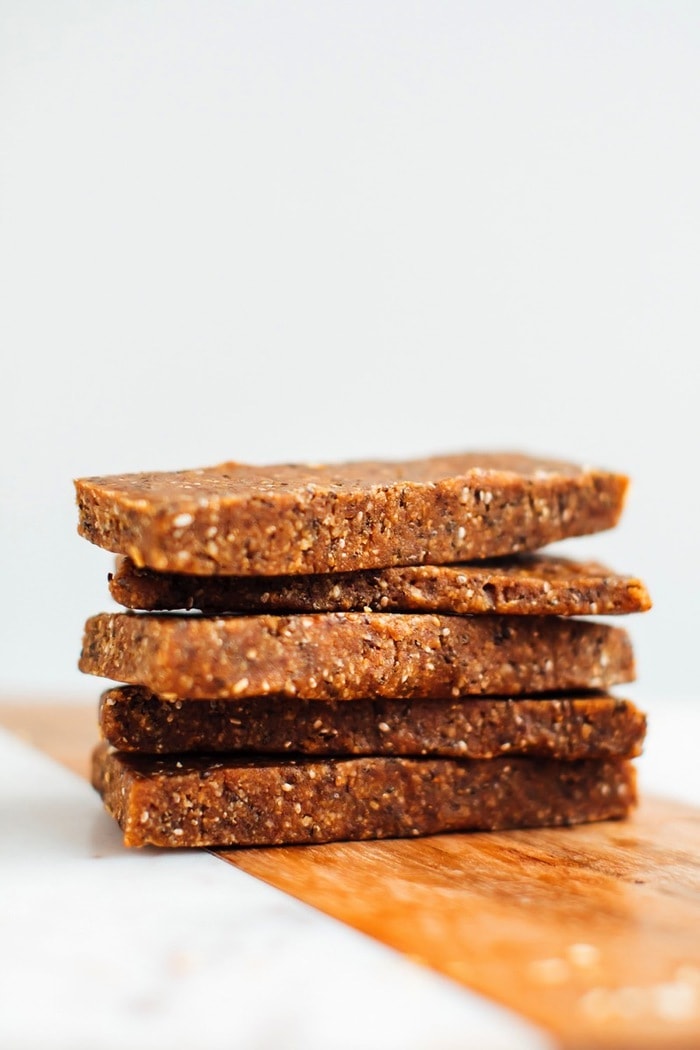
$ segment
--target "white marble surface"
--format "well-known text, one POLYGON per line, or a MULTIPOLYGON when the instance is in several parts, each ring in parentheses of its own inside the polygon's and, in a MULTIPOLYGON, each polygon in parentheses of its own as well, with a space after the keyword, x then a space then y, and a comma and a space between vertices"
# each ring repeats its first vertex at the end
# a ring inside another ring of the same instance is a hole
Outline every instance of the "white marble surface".
MULTIPOLYGON (((0 1046, 19 1050, 177 1049, 194 1046, 276 1050, 281 1046, 325 1050, 455 1048, 544 1048, 550 1045, 545 1035, 499 1008, 205 853, 125 852, 116 829, 88 784, 10 735, 0 731, 0 930, 0 1046)), ((651 714, 647 754, 639 761, 641 790, 700 803, 700 772, 695 762, 695 743, 700 733, 700 706, 692 697, 642 703, 651 714)))

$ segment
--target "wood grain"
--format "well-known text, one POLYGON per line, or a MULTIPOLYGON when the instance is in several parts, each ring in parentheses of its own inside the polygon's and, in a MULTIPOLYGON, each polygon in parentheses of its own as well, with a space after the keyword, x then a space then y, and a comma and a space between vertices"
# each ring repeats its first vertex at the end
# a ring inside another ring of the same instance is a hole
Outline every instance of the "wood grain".
MULTIPOLYGON (((414 840, 220 852, 223 859, 545 1026, 567 1050, 694 1048, 700 1047, 700 809, 646 797, 631 820, 566 829, 442 836, 414 840)), ((0 705, 0 722, 84 776, 88 752, 96 737, 94 708, 0 705)))

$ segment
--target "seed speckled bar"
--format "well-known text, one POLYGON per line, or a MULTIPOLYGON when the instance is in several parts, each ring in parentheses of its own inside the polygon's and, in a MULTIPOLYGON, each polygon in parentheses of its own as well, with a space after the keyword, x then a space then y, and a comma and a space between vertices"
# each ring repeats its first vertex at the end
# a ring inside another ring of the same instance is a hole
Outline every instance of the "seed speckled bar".
POLYGON ((615 756, 632 757, 640 753, 645 731, 645 716, 629 701, 608 696, 551 696, 546 698, 430 700, 357 700, 353 702, 254 699, 250 701, 166 701, 139 687, 119 687, 105 691, 101 698, 99 719, 102 736, 118 750, 157 754, 213 753, 249 751, 261 754, 349 755, 424 755, 484 759, 506 754, 522 754, 566 760, 615 756))
POLYGON ((449 616, 381 613, 330 613, 288 616, 241 616, 209 618, 192 615, 104 613, 87 620, 80 669, 85 672, 144 687, 166 699, 215 699, 283 695, 313 700, 351 700, 367 698, 443 698, 477 694, 503 695, 597 688, 634 680, 633 648, 624 629, 592 622, 556 617, 449 616))
POLYGON ((120 558, 108 584, 114 601, 128 608, 152 611, 198 609, 209 615, 236 612, 268 612, 282 613, 365 610, 403 612, 426 612, 462 615, 488 613, 515 615, 611 615, 645 611, 652 605, 644 585, 637 578, 615 574, 599 563, 574 561, 543 555, 522 555, 476 563, 437 566, 429 565, 325 574, 269 577, 214 576, 162 573, 136 566, 129 558, 120 558))
POLYGON ((363 462, 318 466, 303 465, 249 466, 233 462, 196 470, 83 478, 76 482, 80 533, 90 541, 154 570, 197 574, 270 575, 343 571, 424 563, 441 564, 532 550, 566 537, 590 533, 615 526, 621 512, 628 478, 607 471, 515 453, 465 453, 404 462, 363 462))
POLYGON ((636 800, 634 769, 622 760, 563 762, 522 758, 496 758, 482 762, 445 759, 382 757, 317 760, 245 760, 209 756, 166 760, 150 756, 122 755, 101 743, 93 754, 93 782, 107 809, 120 825, 126 846, 217 847, 315 843, 425 835, 441 832, 563 825, 624 817, 636 800))

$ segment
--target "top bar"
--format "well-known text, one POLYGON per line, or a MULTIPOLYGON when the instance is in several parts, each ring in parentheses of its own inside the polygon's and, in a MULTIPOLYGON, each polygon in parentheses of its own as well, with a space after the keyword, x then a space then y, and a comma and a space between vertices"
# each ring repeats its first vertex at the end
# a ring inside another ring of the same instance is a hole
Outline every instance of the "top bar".
POLYGON ((615 525, 621 513, 628 481, 625 476, 574 464, 506 452, 456 454, 403 462, 359 462, 330 465, 278 465, 259 467, 231 462, 198 470, 91 477, 76 481, 80 534, 105 549, 129 556, 138 567, 199 575, 265 575, 315 573, 431 563, 441 564, 534 550, 563 538, 597 532, 615 525))

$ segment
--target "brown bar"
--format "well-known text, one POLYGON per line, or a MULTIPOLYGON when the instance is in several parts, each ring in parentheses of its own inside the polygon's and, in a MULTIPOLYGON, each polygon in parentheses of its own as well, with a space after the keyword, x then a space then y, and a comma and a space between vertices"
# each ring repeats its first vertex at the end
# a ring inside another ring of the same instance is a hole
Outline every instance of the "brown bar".
POLYGON ((490 613, 513 615, 612 615, 646 611, 652 605, 644 585, 637 578, 615 574, 596 562, 579 562, 542 555, 523 555, 486 562, 436 566, 428 565, 339 573, 272 577, 202 576, 158 572, 137 566, 128 558, 119 558, 115 572, 109 576, 109 589, 116 602, 128 608, 150 611, 196 609, 209 614, 240 612, 284 613, 338 611, 430 612, 460 615, 490 613))
POLYGON ((596 623, 555 617, 443 616, 421 614, 329 613, 300 616, 210 617, 121 613, 97 615, 87 622, 79 668, 85 672, 144 687, 166 699, 218 699, 284 695, 313 700, 351 700, 367 698, 444 698, 478 694, 503 695, 600 688, 634 679, 632 647, 625 630, 596 623))
POLYGON ((359 700, 348 702, 255 699, 250 701, 165 701, 139 687, 120 687, 103 692, 100 704, 100 726, 103 737, 118 750, 157 754, 252 751, 261 754, 279 753, 314 755, 423 755, 486 759, 510 753, 568 760, 614 756, 631 757, 640 754, 645 732, 645 717, 631 702, 609 696, 558 697, 518 699, 400 700, 359 700))
POLYGON ((217 759, 213 757, 177 760, 119 754, 101 743, 93 755, 93 783, 123 831, 126 846, 215 847, 296 844, 428 835, 440 832, 565 825, 626 816, 636 799, 634 771, 629 763, 617 760, 568 762, 514 758, 472 762, 446 759, 383 757, 289 761, 217 759))
POLYGON ((248 466, 232 462, 198 470, 86 478, 76 481, 80 534, 110 551, 130 556, 136 565, 163 571, 202 574, 270 575, 340 571, 423 563, 448 563, 536 549, 556 540, 613 527, 621 512, 628 480, 624 476, 592 468, 513 453, 465 453, 404 462, 364 462, 317 466, 302 465, 248 466))

